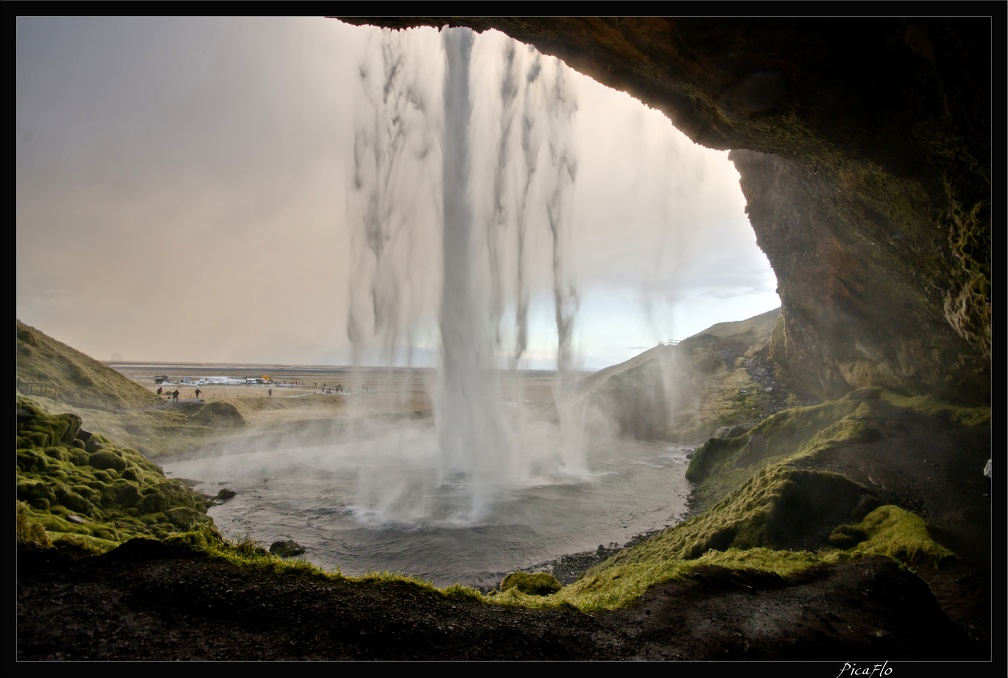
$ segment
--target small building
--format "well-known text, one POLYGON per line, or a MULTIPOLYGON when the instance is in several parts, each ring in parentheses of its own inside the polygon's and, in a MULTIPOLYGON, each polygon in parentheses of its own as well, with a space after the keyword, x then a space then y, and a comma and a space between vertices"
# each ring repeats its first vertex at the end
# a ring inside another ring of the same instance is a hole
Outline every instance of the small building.
POLYGON ((155 384, 161 384, 168 383, 170 380, 168 376, 164 375, 160 375, 154 377, 155 384))

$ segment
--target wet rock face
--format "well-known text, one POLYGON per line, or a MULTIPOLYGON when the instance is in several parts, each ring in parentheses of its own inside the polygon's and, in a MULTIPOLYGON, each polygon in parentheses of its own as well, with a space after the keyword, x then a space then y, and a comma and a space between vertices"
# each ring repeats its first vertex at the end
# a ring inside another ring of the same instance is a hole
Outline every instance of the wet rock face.
POLYGON ((462 25, 481 31, 493 28, 564 61, 574 69, 665 112, 676 127, 702 146, 732 150, 754 232, 778 277, 785 329, 774 347, 774 358, 786 367, 796 387, 821 398, 872 384, 973 403, 990 403, 991 25, 990 18, 842 18, 816 19, 485 17, 356 17, 342 20, 352 24, 392 27, 462 25))

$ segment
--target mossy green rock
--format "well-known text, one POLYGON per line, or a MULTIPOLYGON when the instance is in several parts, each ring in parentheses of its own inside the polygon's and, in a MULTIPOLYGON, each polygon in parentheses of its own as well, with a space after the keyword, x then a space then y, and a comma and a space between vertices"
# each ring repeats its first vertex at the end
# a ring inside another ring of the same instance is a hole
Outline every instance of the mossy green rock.
POLYGON ((34 527, 26 532, 34 542, 60 543, 68 541, 83 545, 90 550, 105 550, 136 536, 159 538, 213 523, 206 514, 207 500, 180 481, 166 478, 160 468, 134 450, 120 447, 101 436, 82 430, 80 418, 75 415, 48 414, 27 398, 18 397, 16 405, 17 435, 17 494, 19 518, 34 527), (39 529, 45 531, 45 540, 38 536, 39 529))
POLYGON ((525 572, 514 572, 509 574, 502 580, 500 588, 501 592, 513 589, 529 595, 544 596, 555 593, 562 588, 561 583, 551 574, 544 572, 529 573, 525 572))

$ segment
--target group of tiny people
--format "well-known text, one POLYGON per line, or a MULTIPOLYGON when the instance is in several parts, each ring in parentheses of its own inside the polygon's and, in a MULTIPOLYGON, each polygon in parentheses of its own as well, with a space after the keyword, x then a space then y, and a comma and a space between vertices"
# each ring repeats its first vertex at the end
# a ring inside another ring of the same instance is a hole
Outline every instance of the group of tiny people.
MULTIPOLYGON (((175 402, 177 402, 180 394, 179 390, 175 389, 173 392, 168 394, 171 399, 175 402)), ((159 396, 164 394, 164 391, 162 387, 159 387, 156 392, 159 396)), ((196 393, 196 397, 199 397, 199 390, 197 389, 196 393)))
MULTIPOLYGON (((324 383, 321 390, 322 393, 332 394, 334 391, 333 387, 329 387, 324 383)), ((335 388, 336 393, 347 393, 342 384, 338 384, 335 388)), ((367 387, 361 385, 360 390, 363 391, 367 391, 367 387)), ((319 388, 318 387, 317 381, 314 385, 315 388, 319 388)))
MULTIPOLYGON (((178 389, 176 389, 167 395, 171 398, 173 402, 177 402, 179 398, 180 393, 178 389)), ((197 387, 193 393, 195 398, 201 398, 202 391, 197 387)), ((159 386, 156 392, 159 396, 164 394, 164 388, 159 386)), ((268 396, 272 398, 272 387, 268 391, 268 396)))
MULTIPOLYGON (((180 393, 177 388, 172 392, 168 394, 173 402, 177 402, 179 398, 180 393)), ((194 392, 194 397, 200 398, 202 392, 198 387, 194 392)), ((159 396, 164 394, 164 389, 159 386, 156 392, 159 396)))
MULTIPOLYGON (((179 390, 176 389, 172 392, 167 394, 173 402, 177 402, 180 394, 179 390)), ((347 393, 341 383, 335 387, 335 392, 340 393, 347 393)), ((329 387, 325 384, 323 384, 322 391, 324 393, 333 393, 333 388, 329 387)), ((201 398, 202 391, 197 387, 193 393, 195 398, 201 398)), ((156 392, 159 396, 165 394, 163 387, 158 387, 156 392)), ((272 387, 268 391, 268 396, 272 398, 272 387)), ((361 391, 367 391, 367 388, 362 386, 361 391)), ((317 382, 314 387, 318 388, 317 382)))

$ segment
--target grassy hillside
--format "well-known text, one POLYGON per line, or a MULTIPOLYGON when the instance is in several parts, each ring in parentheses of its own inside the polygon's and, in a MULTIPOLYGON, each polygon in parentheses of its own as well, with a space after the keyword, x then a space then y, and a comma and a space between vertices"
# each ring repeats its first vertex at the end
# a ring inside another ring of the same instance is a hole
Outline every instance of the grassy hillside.
POLYGON ((623 363, 605 369, 583 379, 579 385, 581 394, 589 400, 597 412, 606 413, 621 434, 637 438, 699 444, 723 428, 750 427, 773 413, 796 403, 797 399, 790 393, 769 356, 769 347, 779 316, 779 308, 743 321, 721 323, 674 345, 659 345, 623 363))
POLYGON ((58 394, 61 399, 101 409, 133 409, 156 406, 161 403, 161 398, 100 362, 68 346, 17 320, 16 325, 16 375, 20 391, 41 396, 58 394))
POLYGON ((162 398, 113 369, 17 320, 16 327, 16 355, 17 395, 30 398, 41 411, 56 414, 68 413, 79 417, 87 429, 104 435, 120 444, 134 449, 150 459, 181 453, 210 436, 230 434, 245 425, 245 420, 232 403, 223 402, 201 403, 180 402, 178 407, 166 407, 162 398))

